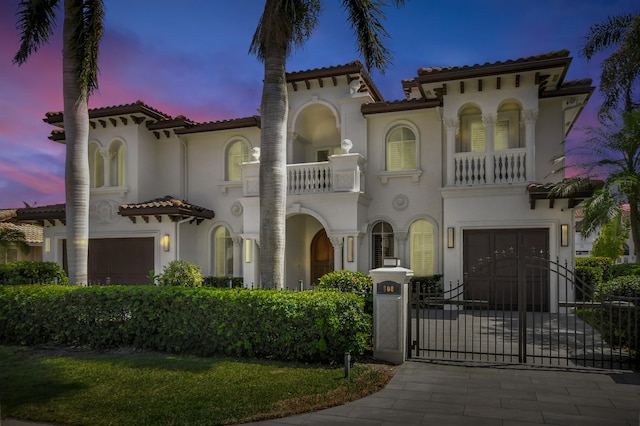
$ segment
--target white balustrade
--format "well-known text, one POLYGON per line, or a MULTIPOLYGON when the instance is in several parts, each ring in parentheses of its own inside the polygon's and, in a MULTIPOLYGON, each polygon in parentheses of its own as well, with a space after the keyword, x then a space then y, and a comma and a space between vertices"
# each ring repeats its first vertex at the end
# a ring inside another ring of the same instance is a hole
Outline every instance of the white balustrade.
POLYGON ((526 149, 510 149, 512 150, 499 151, 494 154, 494 167, 495 183, 517 183, 526 181, 525 168, 526 149))
POLYGON ((491 184, 502 184, 526 182, 526 149, 520 148, 495 152, 489 161, 493 161, 493 176, 487 176, 487 155, 484 153, 475 153, 467 152, 454 154, 454 177, 456 186, 465 186, 491 184))
POLYGON ((331 169, 328 162, 316 162, 314 163, 308 163, 287 165, 287 194, 293 194, 324 193, 332 191, 331 169))

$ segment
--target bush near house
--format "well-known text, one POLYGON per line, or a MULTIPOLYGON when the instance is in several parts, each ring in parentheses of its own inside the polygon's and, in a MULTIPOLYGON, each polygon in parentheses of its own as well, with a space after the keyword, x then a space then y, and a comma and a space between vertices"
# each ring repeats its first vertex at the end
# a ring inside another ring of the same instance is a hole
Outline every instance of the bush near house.
POLYGON ((315 289, 317 291, 336 291, 344 293, 352 293, 357 294, 363 297, 365 312, 370 315, 373 315, 373 283, 372 278, 359 271, 339 270, 341 271, 333 271, 326 274, 321 277, 318 284, 315 289))
POLYGON ((54 262, 20 261, 0 264, 0 284, 11 285, 36 284, 51 284, 68 285, 68 280, 67 275, 60 265, 54 262))
POLYGON ((575 270, 576 282, 576 299, 579 301, 587 301, 592 300, 596 286, 605 281, 610 279, 613 262, 611 259, 604 257, 593 257, 576 258, 576 266, 575 270))
POLYGON ((204 278, 198 266, 190 262, 181 260, 170 261, 164 268, 162 273, 156 277, 154 277, 158 285, 173 286, 198 287, 202 285, 204 278))
POLYGON ((96 349, 131 347, 139 349, 205 356, 217 355, 317 362, 341 362, 346 351, 356 356, 367 350, 371 328, 371 317, 364 312, 362 298, 358 295, 335 292, 300 292, 261 290, 134 286, 85 287, 32 285, 28 286, 0 286, 0 343, 25 345, 44 344, 74 345, 96 349))
POLYGON ((611 271, 611 278, 614 278, 622 276, 636 275, 640 275, 640 266, 636 263, 623 263, 619 264, 614 264, 611 268, 610 273, 611 271))
POLYGON ((229 288, 229 281, 231 281, 231 288, 242 288, 244 282, 242 277, 231 277, 217 276, 219 277, 211 276, 205 276, 202 284, 204 287, 225 288, 229 288))
POLYGON ((602 307, 594 309, 592 317, 598 328, 607 342, 616 347, 628 348, 636 351, 640 346, 640 326, 638 322, 640 305, 640 276, 635 275, 617 277, 597 285, 594 294, 596 300, 602 303, 602 307))

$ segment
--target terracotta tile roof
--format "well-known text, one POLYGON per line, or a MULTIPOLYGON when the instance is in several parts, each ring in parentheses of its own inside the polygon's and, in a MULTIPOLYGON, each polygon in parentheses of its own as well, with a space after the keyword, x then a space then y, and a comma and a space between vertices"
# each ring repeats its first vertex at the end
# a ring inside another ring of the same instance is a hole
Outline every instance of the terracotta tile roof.
POLYGON ((6 221, 16 216, 16 209, 0 209, 0 222, 6 221))
POLYGON ((10 229, 14 229, 19 231, 23 233, 28 244, 41 244, 43 241, 43 228, 44 227, 30 224, 1 223, 0 224, 0 228, 10 229))
MULTIPOLYGON (((109 117, 126 114, 143 114, 155 120, 169 120, 173 118, 171 116, 151 107, 140 100, 133 103, 89 109, 89 118, 93 119, 105 117, 109 117)), ((62 125, 63 121, 63 114, 62 110, 57 112, 47 112, 44 121, 50 124, 58 125, 62 125)))
POLYGON ((51 221, 58 220, 65 222, 65 204, 53 204, 55 205, 50 205, 34 207, 17 208, 16 220, 22 222, 35 221, 41 223, 47 220, 51 221))
POLYGON ((409 100, 404 100, 381 102, 368 103, 361 106, 361 110, 362 114, 383 113, 387 112, 406 111, 436 107, 442 105, 439 99, 434 100, 414 99, 407 99, 409 100))
POLYGON ((569 57, 569 50, 563 49, 564 50, 555 51, 513 60, 499 61, 493 63, 477 64, 470 66, 434 67, 421 68, 417 71, 418 75, 417 80, 421 83, 434 82, 455 79, 469 78, 484 75, 491 75, 509 72, 518 72, 550 67, 562 66, 567 67, 571 61, 569 57))
POLYGON ((252 116, 250 117, 238 118, 234 119, 215 121, 193 124, 195 125, 173 130, 177 134, 185 134, 202 132, 220 130, 237 129, 241 128, 254 127, 260 128, 261 124, 260 116, 252 116))
POLYGON ((183 218, 190 217, 205 219, 212 219, 215 215, 213 211, 199 206, 188 203, 167 195, 167 196, 141 203, 120 205, 118 213, 122 216, 128 217, 135 216, 151 216, 168 215, 174 220, 179 220, 183 218))
POLYGON ((356 75, 360 76, 365 86, 376 101, 383 101, 384 99, 381 93, 371 79, 363 64, 358 60, 346 64, 319 68, 286 73, 286 82, 294 85, 299 82, 306 82, 312 80, 321 80, 327 78, 333 79, 339 76, 346 76, 349 80, 356 75))
POLYGON ((602 184, 602 181, 596 180, 586 181, 584 186, 566 195, 556 195, 552 192, 559 183, 532 183, 527 186, 526 190, 529 195, 529 200, 531 209, 535 209, 536 200, 549 200, 549 207, 552 208, 556 199, 569 199, 569 208, 575 207, 582 201, 592 196, 594 190, 602 184))

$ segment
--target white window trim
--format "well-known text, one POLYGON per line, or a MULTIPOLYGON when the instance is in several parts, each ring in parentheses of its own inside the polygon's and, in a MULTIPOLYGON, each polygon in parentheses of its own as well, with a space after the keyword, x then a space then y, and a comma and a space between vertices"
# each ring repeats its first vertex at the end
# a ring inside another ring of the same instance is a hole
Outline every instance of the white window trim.
POLYGON ((382 184, 387 184, 389 179, 401 178, 405 178, 410 177, 413 183, 419 183, 420 178, 423 172, 422 169, 417 169, 413 170, 391 171, 383 171, 378 173, 378 177, 382 184))

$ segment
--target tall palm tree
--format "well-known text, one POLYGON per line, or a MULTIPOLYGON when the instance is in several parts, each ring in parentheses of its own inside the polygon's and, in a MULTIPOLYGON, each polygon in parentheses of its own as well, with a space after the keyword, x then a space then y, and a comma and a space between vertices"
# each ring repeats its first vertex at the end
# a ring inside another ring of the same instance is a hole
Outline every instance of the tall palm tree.
POLYGON ((26 240, 25 234, 18 229, 7 227, 2 227, 0 230, 0 248, 5 249, 5 250, 10 248, 15 247, 25 254, 29 253, 30 247, 26 240))
MULTIPOLYGON (((286 61, 293 47, 300 46, 308 39, 317 23, 322 4, 322 0, 266 0, 265 7, 249 49, 264 63, 263 90, 261 104, 261 159, 259 179, 260 183, 260 278, 262 287, 280 289, 284 287, 285 274, 284 269, 285 252, 286 160, 286 129, 288 114, 288 98, 286 84, 286 61)), ((374 0, 342 0, 357 41, 357 46, 364 59, 367 69, 375 68, 383 72, 390 61, 390 53, 383 43, 388 34, 380 22, 385 17, 381 9, 390 2, 374 0)), ((393 0, 396 6, 404 5, 404 0, 393 0)))
MULTIPOLYGON (((89 179, 88 146, 89 125, 88 102, 89 95, 98 87, 97 75, 98 71, 97 61, 100 41, 103 33, 104 0, 62 0, 64 4, 63 45, 63 73, 64 125, 66 140, 65 179, 68 272, 70 283, 85 285, 87 283, 89 198, 89 179)), ((18 25, 21 35, 21 45, 13 60, 17 64, 21 65, 44 44, 48 42, 54 28, 56 12, 61 0, 22 0, 19 5, 18 18, 18 25)))
POLYGON ((613 47, 616 49, 602 62, 600 89, 605 98, 600 113, 604 114, 620 105, 621 97, 623 111, 631 111, 638 104, 633 98, 633 90, 640 76, 640 15, 627 14, 616 16, 610 16, 604 23, 593 25, 589 30, 580 53, 589 60, 597 53, 613 47))

